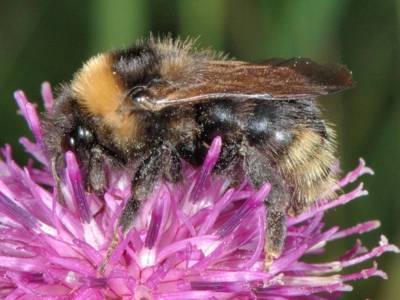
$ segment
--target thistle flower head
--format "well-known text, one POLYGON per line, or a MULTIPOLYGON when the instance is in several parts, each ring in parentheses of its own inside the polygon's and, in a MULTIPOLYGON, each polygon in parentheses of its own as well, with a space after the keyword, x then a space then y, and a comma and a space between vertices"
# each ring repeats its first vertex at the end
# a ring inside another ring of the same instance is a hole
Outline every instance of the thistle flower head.
MULTIPOLYGON (((21 112, 35 137, 35 143, 21 137, 21 143, 38 164, 29 163, 22 168, 13 160, 10 146, 5 146, 2 151, 3 158, 0 162, 0 297, 9 299, 239 299, 332 299, 352 290, 351 281, 376 276, 386 278, 385 272, 379 271, 375 263, 370 268, 347 274, 345 269, 376 257, 387 251, 398 252, 398 248, 389 244, 384 236, 375 248, 367 250, 358 239, 354 247, 335 260, 323 263, 304 262, 303 257, 323 254, 326 245, 339 239, 369 231, 379 226, 379 221, 368 221, 343 230, 338 226, 325 229, 323 221, 325 212, 367 194, 362 184, 332 201, 317 200, 309 210, 296 217, 287 216, 287 237, 282 255, 272 263, 267 271, 263 271, 266 212, 263 203, 271 187, 267 182, 258 190, 253 189, 244 178, 240 185, 232 187, 228 179, 221 176, 212 175, 212 170, 218 158, 221 146, 221 138, 214 139, 202 168, 196 169, 183 162, 184 181, 176 184, 158 181, 154 191, 142 205, 133 229, 118 243, 103 271, 100 267, 113 240, 118 217, 130 194, 130 177, 122 170, 108 170, 108 187, 102 197, 86 192, 76 158, 71 151, 65 154, 66 167, 62 188, 65 203, 58 204, 55 185, 43 145, 40 121, 35 106, 29 102, 22 92, 16 92, 15 96, 21 112)), ((373 173, 361 159, 358 167, 337 183, 341 188, 357 180, 361 175, 373 173)), ((54 100, 49 85, 44 83, 42 92, 45 108, 50 109, 54 100)))

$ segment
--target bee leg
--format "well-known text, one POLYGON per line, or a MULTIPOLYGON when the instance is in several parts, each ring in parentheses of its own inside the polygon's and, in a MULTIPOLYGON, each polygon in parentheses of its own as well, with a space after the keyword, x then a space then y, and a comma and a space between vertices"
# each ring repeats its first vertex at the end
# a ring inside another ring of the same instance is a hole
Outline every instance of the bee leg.
POLYGON ((260 151, 252 147, 248 147, 249 149, 245 155, 244 164, 244 168, 251 181, 252 185, 257 188, 261 186, 263 183, 268 182, 272 185, 271 190, 268 196, 264 201, 267 212, 266 224, 265 257, 265 269, 267 269, 273 260, 281 255, 283 248, 286 235, 285 213, 289 204, 290 196, 285 181, 279 173, 279 171, 273 169, 274 164, 267 159, 260 151))
POLYGON ((126 205, 123 210, 118 222, 118 227, 121 226, 122 228, 122 232, 125 234, 130 230, 133 225, 134 218, 140 206, 141 201, 148 195, 150 194, 153 189, 155 181, 158 176, 160 172, 160 167, 161 159, 160 155, 154 154, 148 158, 143 161, 139 166, 133 178, 132 183, 132 194, 126 205))
POLYGON ((240 145, 239 143, 231 142, 229 141, 225 143, 225 139, 222 145, 220 156, 215 166, 213 171, 218 174, 220 174, 230 179, 230 185, 235 186, 239 184, 242 180, 243 176, 243 172, 239 164, 241 162, 239 155, 240 145))
POLYGON ((123 210, 121 215, 118 221, 118 225, 112 241, 107 252, 104 260, 100 267, 100 272, 104 272, 104 270, 108 261, 119 242, 118 228, 121 227, 124 237, 132 227, 136 214, 140 207, 142 200, 152 192, 155 181, 160 175, 167 180, 173 182, 179 181, 181 178, 181 164, 179 158, 175 152, 172 152, 167 149, 163 149, 162 152, 156 152, 151 156, 140 164, 132 180, 132 194, 123 210))
POLYGON ((87 178, 88 178, 87 186, 88 190, 91 190, 97 193, 102 193, 106 185, 106 178, 104 168, 104 154, 103 150, 99 147, 93 147, 90 152, 90 156, 88 168, 88 174, 87 178))
POLYGON ((118 225, 122 227, 123 233, 126 233, 132 227, 135 215, 140 206, 141 201, 152 192, 155 182, 160 176, 170 182, 178 182, 181 178, 181 166, 179 158, 176 153, 171 151, 169 148, 161 146, 161 150, 154 151, 152 155, 143 161, 139 166, 132 181, 132 195, 125 207, 119 219, 118 225))
MULTIPOLYGON (((285 200, 281 199, 274 198, 274 192, 268 197, 272 201, 264 201, 267 210, 266 225, 266 239, 264 249, 265 255, 264 268, 268 269, 273 260, 279 257, 282 253, 283 248, 286 235, 286 226, 285 207, 281 207, 287 202, 285 200), (273 200, 279 200, 274 203, 273 200)), ((277 186, 272 186, 272 189, 277 189, 277 186)))
POLYGON ((162 171, 163 176, 167 181, 175 183, 176 182, 180 181, 182 178, 181 166, 181 162, 177 152, 172 152, 168 155, 166 160, 164 160, 163 167, 163 173, 162 171))
POLYGON ((55 181, 55 186, 57 198, 57 200, 61 205, 65 204, 64 198, 61 189, 61 179, 59 175, 59 171, 62 165, 64 167, 64 163, 61 155, 55 155, 51 160, 50 164, 51 170, 52 175, 55 181))
POLYGON ((218 160, 214 168, 215 172, 224 174, 225 172, 230 173, 230 168, 232 168, 237 164, 239 149, 240 151, 240 144, 233 142, 224 140, 222 146, 220 155, 218 160))
POLYGON ((117 229, 121 228, 124 237, 132 227, 133 225, 136 214, 140 207, 141 201, 146 196, 151 193, 156 179, 159 172, 159 166, 161 161, 159 155, 154 155, 154 154, 141 162, 132 180, 132 193, 125 206, 119 218, 112 242, 107 250, 105 257, 99 268, 99 272, 103 273, 112 254, 120 241, 120 236, 117 229))

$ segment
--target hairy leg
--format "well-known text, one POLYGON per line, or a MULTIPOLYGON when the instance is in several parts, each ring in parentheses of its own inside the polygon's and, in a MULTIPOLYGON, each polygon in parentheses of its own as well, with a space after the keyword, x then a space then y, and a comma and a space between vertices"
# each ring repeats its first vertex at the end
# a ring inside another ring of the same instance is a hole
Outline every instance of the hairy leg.
POLYGON ((108 249, 105 259, 101 265, 99 271, 103 272, 111 255, 119 241, 118 228, 121 227, 123 235, 126 235, 132 227, 134 223, 135 217, 141 205, 141 203, 152 191, 157 178, 161 177, 169 181, 178 181, 181 177, 181 171, 179 159, 175 152, 170 151, 169 149, 160 147, 162 150, 155 150, 151 156, 141 162, 132 180, 132 192, 131 196, 127 202, 118 221, 118 225, 112 242, 108 249))
POLYGON ((104 168, 104 163, 105 155, 102 149, 96 146, 91 149, 90 152, 88 168, 88 182, 86 183, 88 190, 91 190, 97 193, 102 193, 106 185, 106 178, 104 168))
POLYGON ((149 194, 150 194, 153 189, 155 181, 159 174, 160 170, 161 157, 158 153, 154 153, 154 155, 152 155, 148 158, 142 161, 137 170, 132 180, 132 193, 123 210, 118 223, 118 227, 121 226, 124 234, 128 232, 131 227, 132 227, 135 216, 140 206, 141 201, 149 194))
POLYGON ((164 179, 170 182, 177 182, 181 180, 182 179, 181 162, 178 154, 176 151, 172 151, 168 153, 170 154, 165 154, 166 159, 163 163, 162 171, 162 175, 164 179))
POLYGON ((132 180, 132 192, 119 218, 117 226, 115 229, 114 237, 108 249, 104 259, 99 268, 99 272, 103 273, 112 254, 120 240, 118 229, 121 227, 124 237, 132 227, 133 225, 136 214, 144 197, 151 193, 154 186, 154 183, 159 173, 160 165, 160 157, 157 152, 141 162, 132 180))
POLYGON ((55 155, 55 156, 51 158, 50 166, 52 175, 55 181, 55 186, 57 198, 57 201, 61 204, 65 204, 64 198, 62 193, 61 190, 61 179, 59 174, 60 174, 59 170, 65 166, 64 161, 62 156, 60 155, 55 155))
POLYGON ((140 207, 140 203, 152 192, 155 182, 160 177, 168 181, 173 182, 180 180, 181 174, 180 162, 178 157, 175 152, 170 151, 169 148, 160 147, 162 150, 155 150, 151 156, 141 162, 132 180, 132 194, 125 207, 119 219, 119 224, 122 228, 123 233, 126 233, 132 227, 135 215, 140 207))
POLYGON ((269 182, 272 186, 271 191, 267 198, 264 201, 267 211, 266 230, 265 255, 265 267, 267 268, 273 259, 279 257, 282 251, 286 235, 285 212, 289 204, 290 194, 284 180, 281 175, 268 160, 260 150, 254 147, 246 146, 244 152, 244 168, 246 173, 254 187, 259 188, 264 182, 269 182))

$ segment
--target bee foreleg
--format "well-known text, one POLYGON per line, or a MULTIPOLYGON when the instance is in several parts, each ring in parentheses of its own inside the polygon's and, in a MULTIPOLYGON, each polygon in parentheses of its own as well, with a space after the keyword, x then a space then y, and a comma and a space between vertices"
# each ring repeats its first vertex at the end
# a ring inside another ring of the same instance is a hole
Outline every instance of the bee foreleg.
POLYGON ((57 197, 57 201, 61 204, 65 204, 65 203, 61 189, 61 179, 59 173, 60 168, 64 166, 64 162, 61 155, 56 155, 51 158, 50 166, 52 175, 55 181, 55 188, 57 197))
POLYGON ((88 189, 92 190, 96 192, 102 192, 106 185, 106 178, 104 170, 104 158, 105 156, 103 150, 99 147, 93 147, 90 151, 90 156, 88 168, 88 181, 87 183, 88 189))

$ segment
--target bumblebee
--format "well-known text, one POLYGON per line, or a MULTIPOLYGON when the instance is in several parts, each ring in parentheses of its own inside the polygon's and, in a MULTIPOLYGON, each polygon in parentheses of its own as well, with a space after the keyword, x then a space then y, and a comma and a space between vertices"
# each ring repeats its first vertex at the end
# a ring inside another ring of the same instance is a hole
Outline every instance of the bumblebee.
POLYGON ((119 219, 119 225, 125 234, 131 227, 142 200, 152 191, 155 182, 160 179, 175 183, 181 180, 181 160, 185 161, 196 167, 202 164, 208 148, 214 137, 222 136, 222 151, 214 171, 230 176, 230 170, 241 168, 255 189, 268 180, 272 186, 271 192, 264 202, 267 209, 265 254, 266 260, 278 257, 282 250, 286 234, 285 225, 285 213, 298 214, 313 203, 318 196, 331 189, 335 179, 331 171, 335 158, 334 131, 323 119, 315 98, 344 90, 353 85, 352 74, 344 65, 321 65, 305 58, 281 59, 271 59, 259 64, 232 60, 208 50, 198 50, 190 43, 168 38, 162 39, 151 38, 138 42, 130 48, 97 55, 89 60, 74 76, 71 82, 60 89, 53 108, 45 117, 45 143, 51 158, 53 174, 58 179, 64 165, 64 154, 68 149, 75 152, 87 180, 87 185, 90 190, 100 193, 107 184, 103 163, 108 160, 114 167, 132 169, 132 193, 119 219))

